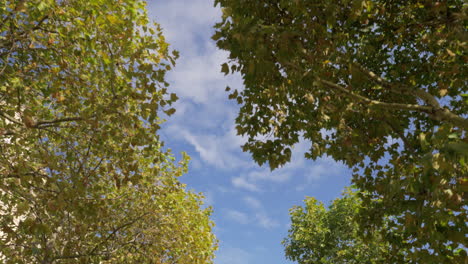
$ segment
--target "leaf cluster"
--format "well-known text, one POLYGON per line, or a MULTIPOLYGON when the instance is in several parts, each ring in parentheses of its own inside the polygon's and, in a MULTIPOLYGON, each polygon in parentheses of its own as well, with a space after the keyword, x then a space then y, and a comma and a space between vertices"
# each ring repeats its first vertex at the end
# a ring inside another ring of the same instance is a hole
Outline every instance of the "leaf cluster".
POLYGON ((403 252, 391 252, 389 243, 384 240, 378 232, 374 232, 364 239, 359 235, 359 227, 356 219, 361 206, 361 202, 356 193, 349 190, 342 197, 334 200, 328 208, 312 197, 308 197, 304 200, 305 206, 295 206, 290 210, 291 220, 291 225, 288 236, 283 242, 285 249, 286 257, 301 264, 312 263, 335 264, 346 263, 394 263, 398 260, 403 260, 403 252))
POLYGON ((359 222, 364 230, 380 229, 386 238, 397 231, 399 239, 391 239, 393 247, 410 249, 414 263, 449 263, 466 258, 466 199, 468 167, 468 130, 466 88, 467 64, 466 31, 467 5, 462 1, 381 1, 377 0, 295 1, 245 1, 217 0, 223 9, 223 20, 217 24, 213 38, 221 49, 229 51, 229 60, 222 68, 225 73, 241 72, 246 89, 232 92, 230 97, 240 103, 240 111, 236 120, 238 133, 249 138, 242 150, 250 152, 259 165, 267 163, 273 170, 290 161, 292 148, 302 137, 311 142, 306 157, 314 159, 326 154, 354 169, 353 181, 361 189, 364 208, 370 209, 361 215, 359 222), (381 228, 386 217, 396 220, 389 229, 381 228))
POLYGON ((211 232, 210 209, 202 209, 202 196, 185 190, 177 178, 186 171, 187 156, 178 166, 170 152, 163 150, 163 144, 157 134, 163 120, 160 116, 163 110, 167 116, 176 112, 170 105, 177 99, 177 95, 168 93, 164 74, 174 66, 177 53, 170 51, 158 24, 149 22, 144 1, 138 0, 63 0, 20 0, 0 2, 0 255, 6 263, 108 263, 210 263, 217 244, 211 232))

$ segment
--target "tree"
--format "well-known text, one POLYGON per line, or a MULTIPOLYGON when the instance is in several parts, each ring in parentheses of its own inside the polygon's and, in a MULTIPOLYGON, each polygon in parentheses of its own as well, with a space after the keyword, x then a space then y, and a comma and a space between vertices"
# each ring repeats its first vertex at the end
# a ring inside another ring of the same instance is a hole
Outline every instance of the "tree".
POLYGON ((177 99, 177 95, 168 93, 164 75, 174 64, 177 52, 171 53, 158 25, 150 23, 145 8, 145 2, 140 0, 27 0, 0 2, 0 258, 3 263, 212 263, 216 240, 211 232, 213 224, 209 218, 211 208, 202 209, 202 196, 186 190, 177 178, 186 171, 188 159, 185 155, 178 165, 169 151, 165 151, 157 133, 163 120, 160 116, 162 110, 169 116, 176 111, 169 106, 177 99))
POLYGON ((328 208, 328 211, 323 204, 312 197, 307 197, 304 201, 305 207, 299 206, 295 206, 290 210, 291 220, 291 225, 288 236, 284 239, 283 244, 285 248, 286 257, 301 264, 315 263, 319 264, 362 263, 395 263, 395 260, 402 260, 403 255, 402 252, 390 252, 389 244, 381 237, 379 233, 373 233, 371 237, 364 241, 359 235, 359 229, 356 221, 358 212, 360 210, 361 202, 356 193, 348 190, 342 198, 335 199, 328 208))
POLYGON ((364 230, 370 231, 374 228, 388 234, 398 232, 401 236, 392 237, 384 235, 396 248, 407 247, 414 263, 449 263, 460 261, 466 256, 467 210, 466 198, 468 167, 468 131, 466 82, 467 70, 466 27, 467 7, 464 1, 383 1, 377 0, 295 1, 247 1, 217 0, 223 9, 223 20, 215 26, 216 31, 213 37, 219 47, 230 52, 229 61, 221 67, 224 73, 240 72, 243 77, 245 88, 230 94, 241 106, 236 122, 238 133, 249 138, 243 149, 252 153, 253 159, 262 164, 267 162, 274 169, 289 161, 291 156, 291 149, 302 137, 312 143, 306 157, 314 159, 323 155, 328 155, 354 169, 353 182, 362 190, 363 210, 359 221, 364 230), (382 228, 384 218, 394 219, 387 228, 382 228))

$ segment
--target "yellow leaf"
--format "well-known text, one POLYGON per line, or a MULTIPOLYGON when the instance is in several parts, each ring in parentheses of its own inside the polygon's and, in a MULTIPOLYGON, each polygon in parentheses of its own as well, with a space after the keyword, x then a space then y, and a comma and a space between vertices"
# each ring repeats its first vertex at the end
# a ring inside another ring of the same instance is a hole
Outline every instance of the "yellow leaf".
POLYGON ((442 97, 446 95, 448 92, 448 90, 446 89, 440 89, 439 91, 439 95, 442 97))
POLYGON ((454 196, 453 195, 453 193, 451 189, 447 189, 443 191, 445 192, 443 193, 445 193, 450 197, 454 196))
POLYGON ((119 19, 114 15, 108 15, 107 18, 109 21, 110 22, 113 24, 115 24, 119 22, 119 19))
POLYGON ((307 101, 312 104, 316 101, 315 100, 314 96, 310 94, 307 94, 304 96, 307 101))
POLYGON ((449 49, 447 48, 446 50, 448 54, 452 57, 455 57, 457 55, 449 49))

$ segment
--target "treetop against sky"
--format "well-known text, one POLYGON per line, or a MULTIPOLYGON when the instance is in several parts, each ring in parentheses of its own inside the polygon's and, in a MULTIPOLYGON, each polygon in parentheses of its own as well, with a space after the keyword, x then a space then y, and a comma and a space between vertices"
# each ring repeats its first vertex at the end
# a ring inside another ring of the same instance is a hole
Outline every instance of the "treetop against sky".
POLYGON ((0 4, 0 200, 1 254, 14 263, 57 263, 64 261, 127 263, 206 263, 227 264, 316 262, 369 261, 376 263, 462 263, 466 257, 466 176, 468 172, 466 77, 466 5, 461 1, 400 1, 358 0, 314 1, 154 0, 32 1, 6 1, 0 4), (340 192, 353 183, 354 191, 340 192))

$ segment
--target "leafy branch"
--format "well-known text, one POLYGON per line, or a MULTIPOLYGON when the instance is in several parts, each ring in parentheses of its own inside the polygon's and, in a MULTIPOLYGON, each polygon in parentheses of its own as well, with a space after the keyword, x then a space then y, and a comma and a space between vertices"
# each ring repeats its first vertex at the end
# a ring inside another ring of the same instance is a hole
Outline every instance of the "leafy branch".
POLYGON ((433 119, 439 121, 447 121, 468 131, 468 120, 462 117, 455 114, 446 108, 442 108, 435 97, 429 93, 421 89, 415 88, 416 87, 411 88, 404 86, 397 86, 387 81, 373 72, 366 69, 357 63, 352 63, 359 71, 363 73, 370 79, 376 83, 393 91, 397 90, 401 93, 410 94, 415 96, 423 100, 426 104, 430 106, 430 111, 425 112, 433 119))
MULTIPOLYGON (((344 87, 332 82, 322 79, 318 77, 316 78, 318 82, 326 86, 344 94, 348 97, 371 106, 375 106, 390 109, 422 112, 428 115, 432 119, 438 121, 447 121, 468 131, 468 120, 455 114, 446 108, 442 108, 433 95, 423 90, 414 88, 411 89, 406 87, 397 87, 371 71, 368 70, 361 66, 357 63, 353 63, 357 69, 364 73, 369 79, 382 86, 388 88, 392 88, 402 94, 410 94, 419 98, 428 104, 428 106, 413 104, 408 104, 384 102, 372 99, 359 94, 354 93, 344 87)), ((309 72, 304 70, 300 67, 292 63, 284 62, 285 65, 289 66, 302 73, 305 77, 309 72)))

